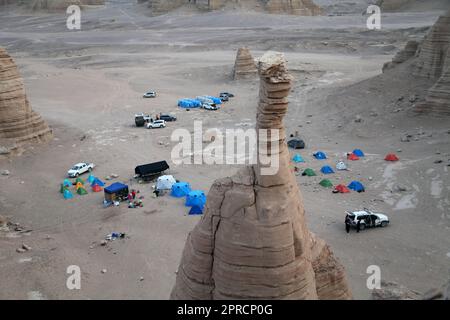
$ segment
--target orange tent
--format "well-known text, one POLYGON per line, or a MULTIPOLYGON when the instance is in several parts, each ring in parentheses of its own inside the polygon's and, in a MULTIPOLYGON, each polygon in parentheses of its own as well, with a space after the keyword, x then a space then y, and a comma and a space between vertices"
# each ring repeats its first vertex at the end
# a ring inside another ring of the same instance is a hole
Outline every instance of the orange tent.
POLYGON ((100 186, 96 184, 97 185, 92 186, 92 191, 95 192, 100 192, 102 191, 102 187, 100 187, 100 186))
POLYGON ((359 157, 353 153, 351 153, 347 155, 347 159, 353 161, 359 160, 359 157))
POLYGON ((335 187, 335 192, 338 193, 350 193, 350 189, 347 186, 340 184, 335 187))
POLYGON ((397 161, 400 159, 397 156, 397 155, 391 153, 391 154, 386 155, 385 160, 388 161, 397 161))
POLYGON ((81 182, 77 182, 76 185, 76 190, 78 190, 80 188, 84 188, 84 186, 81 182))

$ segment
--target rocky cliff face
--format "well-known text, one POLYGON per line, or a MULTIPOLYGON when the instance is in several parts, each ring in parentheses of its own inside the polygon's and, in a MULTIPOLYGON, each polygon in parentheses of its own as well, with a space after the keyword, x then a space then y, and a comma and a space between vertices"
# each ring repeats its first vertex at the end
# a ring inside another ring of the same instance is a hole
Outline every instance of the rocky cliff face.
POLYGON ((253 58, 249 49, 245 47, 238 49, 233 72, 233 76, 234 80, 245 79, 249 79, 254 78, 257 74, 257 70, 255 62, 253 58))
POLYGON ((13 60, 3 48, 0 48, 0 142, 1 154, 6 155, 15 153, 19 151, 21 146, 27 143, 45 141, 51 138, 52 134, 50 129, 42 118, 35 112, 31 108, 24 89, 23 81, 13 60))
POLYGON ((258 165, 242 168, 235 176, 218 180, 213 185, 209 193, 204 216, 188 237, 178 271, 176 283, 171 294, 171 299, 349 299, 351 294, 347 284, 344 269, 334 256, 328 246, 309 231, 306 224, 302 198, 289 161, 289 153, 286 145, 283 121, 288 105, 287 97, 291 87, 292 79, 286 68, 284 57, 281 53, 267 53, 257 62, 260 78, 260 99, 257 114, 257 131, 264 129, 269 131, 268 139, 258 139, 258 145, 268 147, 258 149, 258 165), (270 154, 279 158, 279 170, 274 174, 268 175, 264 171, 268 166, 263 164, 261 158, 270 154), (278 145, 278 151, 269 147, 278 145))
POLYGON ((71 5, 77 5, 81 6, 86 5, 103 5, 106 0, 31 0, 23 3, 26 7, 34 11, 42 11, 40 10, 49 11, 63 11, 67 9, 71 5))
POLYGON ((304 15, 309 16, 321 14, 321 8, 314 3, 313 0, 209 0, 158 0, 148 0, 149 7, 152 8, 154 13, 158 14, 169 11, 188 4, 192 5, 203 10, 215 10, 230 6, 236 8, 243 7, 247 9, 259 11, 265 11, 271 13, 283 14, 304 15))
POLYGON ((445 15, 441 16, 433 26, 422 42, 417 45, 415 42, 408 42, 404 50, 400 51, 392 61, 384 65, 383 72, 393 68, 397 65, 407 61, 411 65, 410 69, 411 74, 417 77, 429 78, 437 82, 428 90, 425 101, 417 104, 414 110, 420 113, 432 113, 442 115, 450 115, 450 10, 445 15))

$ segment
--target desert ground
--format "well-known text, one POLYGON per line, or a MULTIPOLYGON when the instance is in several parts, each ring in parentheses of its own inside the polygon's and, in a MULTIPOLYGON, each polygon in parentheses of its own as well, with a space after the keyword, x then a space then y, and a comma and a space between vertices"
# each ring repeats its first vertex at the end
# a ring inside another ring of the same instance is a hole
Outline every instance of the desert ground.
POLYGON ((152 184, 138 184, 133 178, 135 165, 167 159, 176 179, 189 182, 195 188, 207 192, 215 179, 232 175, 239 165, 175 165, 171 163, 172 131, 177 128, 193 129, 193 120, 202 120, 204 128, 248 128, 255 125, 259 79, 234 81, 231 77, 236 51, 240 46, 248 46, 256 58, 268 50, 283 51, 295 78, 286 124, 288 135, 297 131, 307 144, 306 149, 298 151, 307 161, 297 167, 319 169, 326 164, 333 166, 350 151, 358 147, 366 153, 366 158, 349 163, 349 171, 327 176, 334 184, 360 180, 366 185, 366 193, 335 194, 317 184, 323 177, 297 177, 305 203, 308 227, 327 242, 344 265, 355 299, 371 299, 371 292, 366 285, 368 265, 380 265, 382 279, 399 283, 421 293, 448 281, 450 261, 450 119, 414 114, 411 110, 412 102, 422 98, 429 83, 394 74, 381 74, 382 67, 410 39, 420 40, 442 12, 437 10, 383 13, 381 30, 366 30, 366 18, 359 9, 340 15, 299 17, 237 11, 197 12, 181 10, 150 18, 146 7, 122 0, 115 0, 82 12, 82 30, 76 31, 66 29, 66 13, 31 13, 11 5, 0 9, 0 46, 5 47, 19 66, 31 105, 52 126, 54 138, 50 143, 31 146, 20 156, 0 161, 0 170, 8 170, 11 174, 0 176, 0 214, 23 226, 25 232, 0 232, 0 299, 167 299, 173 286, 186 237, 200 218, 188 215, 182 200, 166 196, 152 199, 152 184), (66 201, 59 192, 59 186, 71 166, 80 161, 95 162, 94 174, 102 179, 113 173, 144 195, 144 208, 130 209, 126 206, 102 208, 103 194, 92 193, 66 201), (343 222, 346 210, 357 210, 365 207, 386 213, 391 219, 391 226, 346 234, 343 222), (218 111, 196 110, 186 111, 177 107, 177 99, 204 94, 217 95, 222 90, 236 95, 218 111), (141 112, 154 115, 160 112, 176 115, 178 119, 163 129, 151 130, 134 127, 134 114, 141 112), (82 271, 81 290, 67 290, 68 265, 79 265, 82 271), (129 237, 101 247, 100 243, 110 232, 125 232, 129 237), (327 161, 314 160, 312 154, 320 149, 330 155, 327 161), (394 163, 384 162, 384 155, 396 152, 401 160, 394 163), (158 91, 157 99, 143 99, 141 94, 150 89, 158 91), (15 252, 24 242, 33 249, 24 253, 15 252), (409 142, 400 141, 407 133, 412 136, 409 142))

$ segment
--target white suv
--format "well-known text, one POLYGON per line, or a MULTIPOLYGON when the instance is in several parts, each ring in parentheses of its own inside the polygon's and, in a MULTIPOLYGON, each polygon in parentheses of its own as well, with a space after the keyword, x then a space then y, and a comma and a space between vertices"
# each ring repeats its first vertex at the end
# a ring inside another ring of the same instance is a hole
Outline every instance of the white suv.
POLYGON ((360 230, 364 230, 365 228, 380 227, 386 227, 389 223, 389 218, 385 214, 373 212, 365 208, 361 211, 355 211, 351 212, 347 211, 346 220, 352 227, 357 227, 358 221, 360 221, 360 230))
POLYGON ((162 128, 166 127, 166 123, 165 120, 155 120, 155 121, 148 123, 147 126, 148 129, 158 128, 162 128))

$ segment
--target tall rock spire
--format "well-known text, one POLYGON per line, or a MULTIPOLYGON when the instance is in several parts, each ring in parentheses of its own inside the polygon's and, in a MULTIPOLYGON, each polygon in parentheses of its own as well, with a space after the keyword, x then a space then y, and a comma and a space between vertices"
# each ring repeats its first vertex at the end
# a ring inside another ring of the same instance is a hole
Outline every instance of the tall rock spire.
POLYGON ((283 122, 288 105, 287 97, 290 91, 292 79, 287 70, 284 56, 279 53, 270 52, 263 55, 258 64, 261 81, 260 86, 260 99, 257 114, 257 130, 266 130, 270 132, 268 139, 259 140, 260 145, 266 144, 270 147, 258 150, 259 159, 256 165, 241 169, 235 176, 217 180, 210 189, 204 215, 201 220, 189 235, 183 252, 177 275, 176 283, 171 294, 171 299, 350 299, 351 295, 346 279, 344 269, 334 256, 328 246, 309 231, 306 225, 303 202, 295 177, 289 165, 283 122), (278 155, 278 170, 271 174, 265 174, 263 169, 268 169, 260 157, 278 155))

